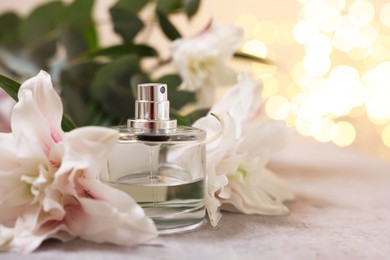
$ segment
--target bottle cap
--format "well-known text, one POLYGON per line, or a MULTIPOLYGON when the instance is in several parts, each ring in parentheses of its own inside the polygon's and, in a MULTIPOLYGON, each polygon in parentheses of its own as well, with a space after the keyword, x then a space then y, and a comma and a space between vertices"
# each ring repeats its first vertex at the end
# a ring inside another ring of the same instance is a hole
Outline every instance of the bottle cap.
POLYGON ((147 129, 166 130, 175 129, 177 126, 177 122, 175 119, 171 120, 169 116, 170 106, 168 98, 168 89, 166 84, 154 83, 147 83, 143 84, 139 84, 137 87, 137 99, 135 103, 135 119, 128 119, 128 127, 138 129, 147 129))

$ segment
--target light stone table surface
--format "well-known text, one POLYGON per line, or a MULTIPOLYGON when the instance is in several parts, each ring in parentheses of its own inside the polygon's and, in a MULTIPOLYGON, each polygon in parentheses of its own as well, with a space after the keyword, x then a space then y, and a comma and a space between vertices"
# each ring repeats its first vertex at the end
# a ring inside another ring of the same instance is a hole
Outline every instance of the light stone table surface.
POLYGON ((96 244, 77 239, 66 243, 47 241, 35 252, 26 256, 21 256, 11 253, 0 253, 0 259, 48 259, 52 260, 69 259, 97 260, 132 259, 183 259, 187 260, 222 259, 390 259, 390 164, 357 152, 328 145, 305 141, 295 141, 287 149, 275 156, 270 164, 271 168, 290 183, 296 193, 297 199, 287 205, 291 210, 291 215, 279 217, 251 216, 238 214, 224 213, 220 224, 215 228, 206 225, 195 231, 187 233, 161 237, 146 245, 133 248, 128 248, 105 244, 96 244))

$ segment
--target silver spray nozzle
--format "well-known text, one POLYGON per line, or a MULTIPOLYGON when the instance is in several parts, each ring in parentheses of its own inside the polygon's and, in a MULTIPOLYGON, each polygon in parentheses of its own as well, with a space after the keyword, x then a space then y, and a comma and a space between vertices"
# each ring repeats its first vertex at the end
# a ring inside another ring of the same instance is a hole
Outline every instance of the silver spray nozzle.
POLYGON ((166 84, 154 83, 148 83, 144 84, 139 84, 137 88, 137 99, 135 103, 135 119, 128 119, 128 125, 130 128, 145 129, 150 129, 167 130, 176 128, 176 120, 171 120, 169 116, 170 105, 168 99, 168 89, 166 84))
POLYGON ((144 84, 139 84, 137 87, 137 98, 138 100, 147 101, 159 102, 168 100, 167 90, 167 86, 166 84, 152 83, 148 83, 144 84))

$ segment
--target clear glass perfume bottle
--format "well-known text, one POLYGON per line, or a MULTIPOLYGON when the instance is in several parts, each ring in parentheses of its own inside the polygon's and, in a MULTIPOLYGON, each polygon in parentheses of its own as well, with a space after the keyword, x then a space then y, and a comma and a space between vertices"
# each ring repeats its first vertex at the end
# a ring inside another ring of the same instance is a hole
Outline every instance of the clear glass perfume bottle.
POLYGON ((127 193, 142 206, 148 216, 153 219, 160 233, 164 234, 188 230, 198 227, 204 221, 205 211, 204 193, 205 189, 205 143, 206 133, 202 130, 191 127, 177 126, 176 120, 169 119, 169 104, 166 84, 161 84, 150 83, 138 85, 138 95, 135 106, 135 119, 129 119, 126 126, 119 126, 119 138, 117 146, 108 161, 106 170, 101 173, 101 179, 110 185, 127 193))

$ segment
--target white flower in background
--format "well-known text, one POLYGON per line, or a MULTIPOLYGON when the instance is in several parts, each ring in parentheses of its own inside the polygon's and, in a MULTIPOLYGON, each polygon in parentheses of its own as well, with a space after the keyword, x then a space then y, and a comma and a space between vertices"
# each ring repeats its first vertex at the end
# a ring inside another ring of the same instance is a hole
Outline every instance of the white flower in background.
POLYGON ((157 232, 152 220, 147 217, 141 207, 125 194, 100 182, 96 177, 117 141, 117 132, 109 128, 95 127, 79 128, 68 133, 64 133, 61 128, 61 121, 63 110, 60 98, 53 88, 50 77, 46 72, 41 71, 37 76, 23 83, 18 94, 19 101, 14 107, 11 119, 12 134, 0 133, 0 250, 8 250, 26 253, 33 251, 47 238, 56 238, 64 241, 79 237, 96 242, 108 242, 123 245, 132 245, 145 242, 156 236, 157 232))
POLYGON ((217 86, 233 84, 236 82, 236 72, 227 65, 228 61, 233 55, 243 37, 243 32, 241 28, 232 26, 222 26, 214 22, 207 30, 193 38, 179 39, 173 42, 171 48, 173 59, 173 63, 182 78, 183 82, 180 89, 192 92, 197 92, 200 102, 207 104, 212 104, 214 95, 214 88, 217 86))
POLYGON ((0 132, 10 132, 10 118, 12 109, 15 103, 15 102, 4 90, 0 89, 0 132))
POLYGON ((266 168, 270 153, 282 147, 286 141, 286 130, 283 124, 275 121, 267 122, 260 122, 254 119, 260 110, 261 100, 261 85, 245 74, 240 74, 237 85, 228 91, 222 99, 210 109, 215 117, 209 115, 195 122, 194 126, 206 130, 210 139, 207 145, 207 165, 206 169, 208 180, 208 185, 206 197, 206 205, 212 225, 216 226, 221 216, 218 208, 250 214, 277 215, 288 213, 288 208, 282 203, 286 200, 293 199, 294 195, 287 185, 279 178, 266 168))

